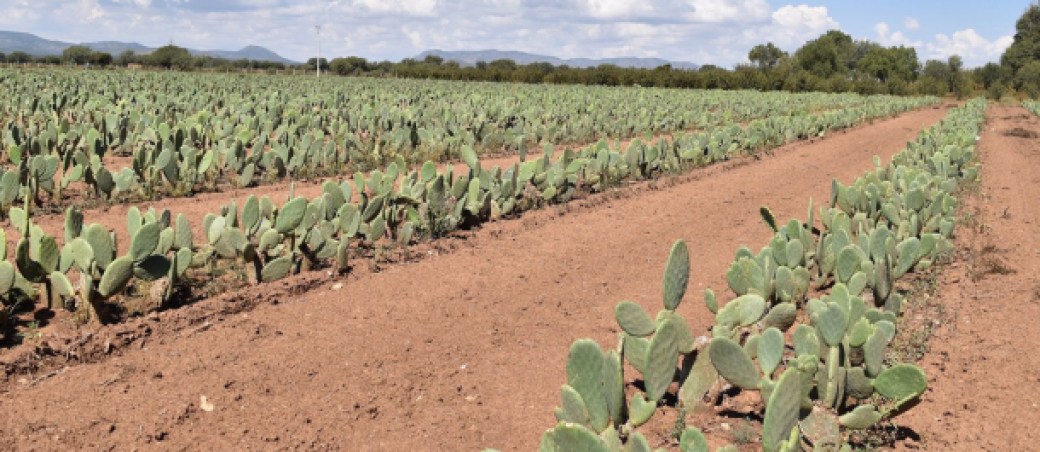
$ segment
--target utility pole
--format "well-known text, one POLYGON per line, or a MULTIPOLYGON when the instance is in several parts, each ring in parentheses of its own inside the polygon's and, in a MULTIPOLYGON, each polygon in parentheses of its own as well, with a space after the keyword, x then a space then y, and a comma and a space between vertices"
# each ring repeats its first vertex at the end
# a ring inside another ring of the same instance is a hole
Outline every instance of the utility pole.
POLYGON ((321 59, 321 41, 320 39, 321 25, 315 25, 315 27, 317 38, 317 47, 316 70, 316 77, 320 79, 321 69, 320 71, 321 59))

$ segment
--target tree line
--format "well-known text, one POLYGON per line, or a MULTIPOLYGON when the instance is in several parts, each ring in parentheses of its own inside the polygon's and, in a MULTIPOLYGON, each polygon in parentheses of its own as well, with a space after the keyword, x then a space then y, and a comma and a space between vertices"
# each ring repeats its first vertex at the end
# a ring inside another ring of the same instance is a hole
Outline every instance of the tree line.
POLYGON ((172 70, 219 70, 242 69, 275 70, 298 69, 314 72, 320 63, 321 71, 344 76, 392 77, 472 81, 659 87, 676 88, 812 91, 907 95, 921 94, 940 95, 952 94, 962 98, 982 94, 995 98, 1017 93, 1034 98, 1040 97, 1040 4, 1030 5, 1017 22, 1013 44, 1005 51, 1000 60, 967 70, 957 54, 944 60, 931 59, 921 62, 914 47, 886 46, 867 40, 856 40, 840 30, 830 30, 790 53, 769 42, 754 46, 748 53, 748 62, 730 69, 708 64, 695 69, 680 69, 665 65, 651 69, 629 68, 606 64, 594 67, 581 68, 545 63, 519 64, 509 59, 481 62, 467 66, 432 55, 421 60, 405 59, 399 62, 376 62, 355 56, 327 59, 312 58, 300 65, 251 60, 229 60, 206 56, 192 56, 188 50, 171 44, 141 55, 129 50, 114 56, 82 46, 70 46, 59 56, 34 57, 24 52, 0 53, 0 62, 89 65, 98 67, 138 65, 172 70))

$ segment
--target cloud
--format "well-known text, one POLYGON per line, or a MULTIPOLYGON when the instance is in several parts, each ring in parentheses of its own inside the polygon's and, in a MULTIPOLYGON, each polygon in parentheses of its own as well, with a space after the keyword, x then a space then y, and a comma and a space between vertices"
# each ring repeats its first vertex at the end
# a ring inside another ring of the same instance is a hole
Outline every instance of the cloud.
POLYGON ((880 22, 874 26, 877 42, 885 46, 902 46, 919 48, 924 44, 920 41, 913 41, 899 31, 892 31, 886 22, 880 22))
POLYGON ((713 23, 754 21, 768 18, 771 11, 769 4, 764 0, 690 0, 690 4, 693 8, 692 18, 696 21, 713 23))
POLYGON ((955 31, 950 37, 945 34, 936 34, 934 42, 929 42, 925 47, 929 58, 945 59, 953 55, 960 55, 968 66, 976 66, 989 61, 995 61, 1013 42, 1013 37, 1009 35, 1001 36, 993 40, 989 40, 985 38, 972 28, 955 31))
MULTIPOLYGON (((435 15, 438 4, 437 0, 354 0, 349 6, 370 13, 388 15, 398 15, 431 16, 435 15)), ((334 2, 336 5, 340 2, 334 2)))
POLYGON ((920 28, 920 24, 918 20, 912 17, 906 17, 903 22, 904 28, 911 31, 916 30, 920 28))

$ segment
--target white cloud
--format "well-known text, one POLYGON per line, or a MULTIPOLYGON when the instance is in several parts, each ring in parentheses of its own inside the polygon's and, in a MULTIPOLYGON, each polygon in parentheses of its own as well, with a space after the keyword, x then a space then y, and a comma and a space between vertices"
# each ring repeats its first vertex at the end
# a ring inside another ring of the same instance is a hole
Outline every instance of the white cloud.
POLYGON ((911 31, 916 30, 920 28, 920 23, 916 18, 910 17, 906 17, 903 22, 904 28, 911 31))
POLYGON ((907 37, 904 33, 897 31, 893 32, 886 22, 879 22, 874 28, 876 35, 875 39, 881 44, 887 46, 902 46, 918 48, 922 46, 922 41, 913 41, 907 37))
POLYGON ((822 34, 831 29, 839 29, 840 25, 834 18, 830 17, 828 10, 825 6, 813 7, 802 4, 797 6, 791 5, 786 5, 778 9, 771 14, 772 24, 764 30, 765 39, 772 35, 774 37, 769 39, 780 45, 790 47, 799 45, 822 34))
POLYGON ((690 16, 696 21, 713 23, 732 22, 742 22, 760 20, 768 18, 771 11, 769 4, 764 0, 689 0, 689 4, 693 7, 693 12, 690 16))
POLYGON ((652 8, 647 2, 640 0, 584 0, 586 13, 595 18, 606 19, 624 18, 639 15, 646 14, 652 12, 652 8))
POLYGON ((368 12, 379 14, 399 14, 423 16, 431 16, 435 14, 438 4, 437 0, 354 0, 352 4, 355 7, 360 8, 368 12))
POLYGON ((1013 37, 1009 35, 999 37, 993 40, 989 40, 980 35, 976 30, 969 28, 954 32, 950 37, 945 34, 936 34, 934 42, 930 42, 924 47, 927 51, 928 58, 935 58, 944 59, 954 55, 960 55, 968 66, 976 66, 989 61, 995 61, 1013 43, 1013 37))

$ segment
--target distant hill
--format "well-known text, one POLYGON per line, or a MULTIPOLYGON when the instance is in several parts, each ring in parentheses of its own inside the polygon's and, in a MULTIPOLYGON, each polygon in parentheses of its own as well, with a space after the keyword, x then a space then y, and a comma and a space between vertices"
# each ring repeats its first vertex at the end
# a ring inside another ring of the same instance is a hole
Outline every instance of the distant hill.
POLYGON ((696 69, 698 65, 687 62, 674 62, 656 58, 626 57, 595 59, 584 58, 566 59, 550 56, 517 51, 504 51, 491 49, 475 51, 448 51, 433 49, 421 53, 416 59, 421 60, 431 55, 440 57, 447 61, 455 61, 464 66, 472 66, 481 61, 489 62, 500 59, 510 59, 521 65, 539 62, 549 63, 555 66, 566 65, 571 67, 582 68, 594 67, 604 64, 612 64, 620 67, 652 69, 670 63, 674 69, 696 69))
MULTIPOLYGON (((137 43, 113 41, 86 42, 78 44, 45 39, 30 33, 5 31, 0 31, 0 52, 9 53, 16 51, 22 51, 34 56, 42 56, 59 55, 68 47, 74 45, 84 45, 96 51, 106 52, 116 56, 126 50, 131 50, 138 54, 147 54, 156 49, 137 43)), ((268 49, 258 46, 248 46, 236 51, 216 50, 202 50, 188 49, 190 53, 197 56, 202 55, 231 60, 246 59, 261 61, 268 61, 289 64, 297 63, 287 59, 268 49)))

